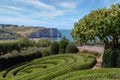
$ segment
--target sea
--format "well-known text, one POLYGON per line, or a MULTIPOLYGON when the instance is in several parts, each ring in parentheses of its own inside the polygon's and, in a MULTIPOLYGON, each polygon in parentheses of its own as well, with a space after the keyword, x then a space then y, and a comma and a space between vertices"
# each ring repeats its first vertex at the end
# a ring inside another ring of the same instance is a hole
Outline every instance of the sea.
POLYGON ((57 39, 59 40, 63 37, 65 36, 69 41, 73 41, 73 39, 70 33, 71 29, 58 29, 58 30, 61 34, 61 38, 57 39))

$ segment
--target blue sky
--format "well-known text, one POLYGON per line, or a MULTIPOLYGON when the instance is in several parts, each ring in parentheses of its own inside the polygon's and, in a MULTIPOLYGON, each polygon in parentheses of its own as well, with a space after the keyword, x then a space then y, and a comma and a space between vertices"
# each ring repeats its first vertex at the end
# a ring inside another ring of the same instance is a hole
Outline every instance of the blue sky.
POLYGON ((19 25, 34 26, 51 27, 53 27, 63 29, 72 29, 74 24, 74 22, 78 21, 80 19, 85 15, 91 11, 92 10, 96 10, 94 9, 105 7, 109 7, 111 4, 116 3, 120 3, 120 0, 0 0, 0 24, 15 24, 19 25))

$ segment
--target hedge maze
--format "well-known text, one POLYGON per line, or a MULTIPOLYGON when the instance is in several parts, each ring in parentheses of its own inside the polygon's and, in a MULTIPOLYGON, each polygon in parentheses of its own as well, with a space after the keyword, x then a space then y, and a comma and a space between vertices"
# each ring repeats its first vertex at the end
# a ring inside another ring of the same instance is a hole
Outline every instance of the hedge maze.
MULTIPOLYGON (((83 69, 87 69, 93 67, 93 66, 96 62, 96 59, 90 55, 86 55, 74 54, 57 54, 59 55, 54 55, 46 57, 35 59, 18 65, 5 70, 1 72, 0 73, 0 80, 50 80, 58 77, 59 76, 63 75, 67 73, 83 69)), ((60 80, 62 80, 61 78, 60 80)))
POLYGON ((66 74, 55 78, 52 80, 120 80, 120 69, 116 68, 117 69, 113 68, 105 68, 101 69, 96 69, 92 70, 94 69, 85 70, 77 71, 66 74))

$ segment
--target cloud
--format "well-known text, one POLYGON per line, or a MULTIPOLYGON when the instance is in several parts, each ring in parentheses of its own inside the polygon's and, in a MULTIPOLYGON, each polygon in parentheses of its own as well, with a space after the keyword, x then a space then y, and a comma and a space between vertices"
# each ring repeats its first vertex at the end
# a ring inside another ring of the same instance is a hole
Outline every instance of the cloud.
POLYGON ((77 6, 81 4, 86 0, 58 0, 60 1, 56 0, 56 4, 60 6, 58 7, 61 7, 67 9, 73 9, 73 11, 76 7, 77 9, 77 6))
POLYGON ((0 5, 0 7, 1 7, 13 10, 21 10, 21 11, 25 9, 21 8, 14 6, 10 6, 6 5, 8 6, 4 5, 0 5))

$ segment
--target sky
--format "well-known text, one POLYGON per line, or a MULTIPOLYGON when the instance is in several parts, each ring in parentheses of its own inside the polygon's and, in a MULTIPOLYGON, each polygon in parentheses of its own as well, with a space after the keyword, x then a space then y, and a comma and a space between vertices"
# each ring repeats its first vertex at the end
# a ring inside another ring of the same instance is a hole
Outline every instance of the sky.
POLYGON ((96 10, 94 9, 108 7, 112 4, 119 3, 120 3, 120 0, 0 0, 0 24, 13 24, 17 25, 34 26, 38 26, 50 28, 67 29, 72 29, 74 25, 74 23, 81 19, 84 15, 88 14, 91 10, 96 10))

